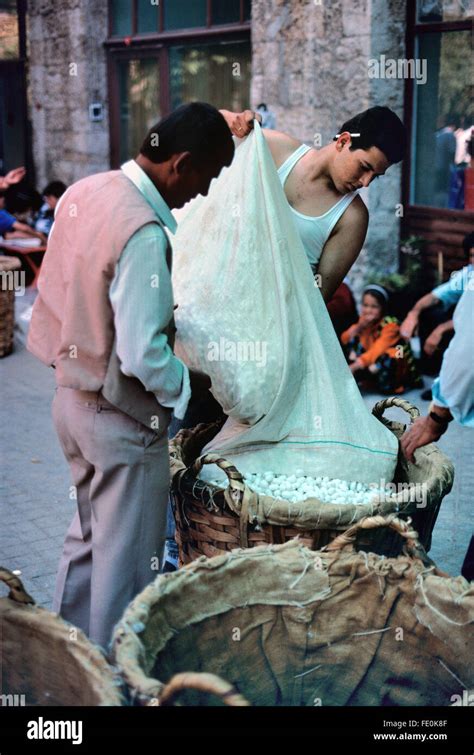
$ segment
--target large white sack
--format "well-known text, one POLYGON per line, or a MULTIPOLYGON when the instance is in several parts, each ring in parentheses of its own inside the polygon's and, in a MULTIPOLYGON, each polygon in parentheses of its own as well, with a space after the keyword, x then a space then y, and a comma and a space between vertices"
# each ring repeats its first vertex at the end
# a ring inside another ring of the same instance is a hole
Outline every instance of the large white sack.
MULTIPOLYGON (((210 375, 213 394, 229 417, 223 429, 203 451, 217 452, 234 463, 244 475, 268 470, 291 475, 297 467, 313 477, 323 476, 369 483, 393 479, 399 443, 393 434, 368 411, 347 365, 321 295, 314 280, 267 145, 258 124, 253 132, 238 146, 232 165, 213 181, 207 198, 199 197, 178 213, 179 227, 173 243, 173 283, 176 304, 177 354, 191 367, 210 375)), ((216 468, 204 467, 202 477, 216 478, 216 468)))

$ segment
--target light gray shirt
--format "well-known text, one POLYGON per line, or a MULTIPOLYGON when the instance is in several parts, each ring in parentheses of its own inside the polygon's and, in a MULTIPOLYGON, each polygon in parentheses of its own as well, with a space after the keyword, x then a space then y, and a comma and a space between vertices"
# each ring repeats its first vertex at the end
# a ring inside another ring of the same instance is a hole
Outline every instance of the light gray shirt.
MULTIPOLYGON (((158 401, 163 407, 172 408, 176 417, 183 419, 191 394, 188 368, 174 355, 163 332, 169 321, 169 314, 173 309, 173 296, 171 278, 166 261, 167 236, 159 224, 149 224, 138 230, 129 240, 120 256, 110 288, 109 295, 114 314, 117 353, 124 374, 138 378, 147 389, 155 394, 158 401)), ((168 206, 150 179, 133 159, 120 168, 139 190, 153 209, 160 220, 173 234, 176 230, 177 224, 168 206)))

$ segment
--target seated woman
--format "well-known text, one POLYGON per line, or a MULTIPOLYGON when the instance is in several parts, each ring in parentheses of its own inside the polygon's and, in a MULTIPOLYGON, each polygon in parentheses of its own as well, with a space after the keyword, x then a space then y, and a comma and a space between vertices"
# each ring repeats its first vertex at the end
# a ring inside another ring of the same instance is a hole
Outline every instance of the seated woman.
POLYGON ((401 394, 408 388, 422 386, 422 381, 417 369, 410 346, 403 339, 400 334, 400 326, 397 319, 386 314, 389 297, 387 292, 383 287, 373 284, 364 289, 360 319, 341 334, 341 339, 351 370, 362 385, 377 389, 385 394, 401 394))

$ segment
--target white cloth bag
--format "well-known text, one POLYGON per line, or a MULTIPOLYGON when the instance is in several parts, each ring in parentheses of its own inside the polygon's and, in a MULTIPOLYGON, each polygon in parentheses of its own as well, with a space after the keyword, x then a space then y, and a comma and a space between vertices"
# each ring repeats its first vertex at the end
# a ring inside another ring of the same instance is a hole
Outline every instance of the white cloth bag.
MULTIPOLYGON (((176 352, 188 366, 206 373, 212 379, 212 392, 230 418, 203 452, 217 452, 235 464, 243 474, 268 471, 291 475, 298 468, 311 477, 324 476, 368 483, 393 480, 399 440, 368 411, 346 362, 323 300, 314 280, 271 156, 258 123, 252 133, 239 144, 232 164, 212 183, 207 198, 199 197, 177 213, 179 225, 173 245, 173 287, 178 308, 175 313, 177 329, 176 352)), ((217 468, 204 467, 201 478, 218 479, 217 468)))

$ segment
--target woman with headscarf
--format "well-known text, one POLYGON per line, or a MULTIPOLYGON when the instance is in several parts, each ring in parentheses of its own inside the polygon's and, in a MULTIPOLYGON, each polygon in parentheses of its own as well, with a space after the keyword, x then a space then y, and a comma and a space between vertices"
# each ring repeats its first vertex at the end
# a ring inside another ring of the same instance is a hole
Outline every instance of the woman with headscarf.
POLYGON ((360 316, 358 321, 341 334, 341 340, 347 356, 351 370, 360 383, 371 385, 386 394, 403 393, 407 388, 420 386, 422 381, 417 369, 410 347, 401 337, 399 320, 387 314, 389 299, 388 292, 381 286, 373 283, 364 289, 360 316))

